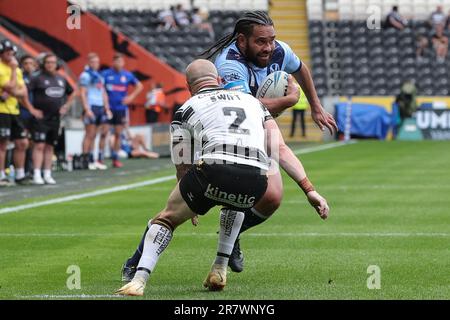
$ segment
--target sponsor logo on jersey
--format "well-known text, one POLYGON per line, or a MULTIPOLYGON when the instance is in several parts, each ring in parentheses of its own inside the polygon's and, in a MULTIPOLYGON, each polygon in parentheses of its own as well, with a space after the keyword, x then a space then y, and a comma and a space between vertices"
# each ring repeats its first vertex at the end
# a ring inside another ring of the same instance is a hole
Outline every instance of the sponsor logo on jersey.
POLYGON ((11 130, 8 128, 0 128, 0 136, 5 137, 9 137, 11 133, 11 130))
POLYGON ((207 198, 217 201, 219 201, 233 205, 240 208, 249 208, 253 206, 255 201, 255 197, 247 194, 243 194, 239 193, 239 194, 224 192, 226 191, 222 191, 217 187, 215 187, 210 184, 208 184, 207 188, 204 194, 207 198))
POLYGON ((59 98, 63 97, 65 92, 64 88, 58 87, 50 87, 46 89, 45 92, 48 97, 55 98, 59 98))
POLYGON ((120 82, 125 83, 126 83, 126 79, 127 81, 126 76, 121 76, 120 78, 120 82))
POLYGON ((234 72, 227 74, 222 78, 223 82, 230 82, 238 80, 240 80, 240 77, 238 73, 232 73, 234 72))
POLYGON ((276 71, 279 71, 281 69, 279 64, 278 63, 274 63, 272 64, 271 64, 269 68, 271 74, 272 73, 276 71))
POLYGON ((108 91, 125 92, 127 89, 128 88, 124 85, 107 84, 106 87, 108 91))
POLYGON ((244 80, 240 80, 238 81, 230 82, 225 85, 224 88, 230 90, 239 91, 247 93, 251 90, 248 89, 248 85, 244 80))

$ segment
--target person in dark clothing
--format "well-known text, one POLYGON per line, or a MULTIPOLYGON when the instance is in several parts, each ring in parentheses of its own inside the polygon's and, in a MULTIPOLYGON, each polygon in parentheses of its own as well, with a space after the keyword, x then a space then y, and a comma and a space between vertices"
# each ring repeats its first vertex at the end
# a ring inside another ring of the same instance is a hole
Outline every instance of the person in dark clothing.
POLYGON ((31 127, 32 139, 35 145, 33 151, 33 165, 34 169, 33 182, 38 185, 47 184, 56 184, 55 180, 51 177, 51 170, 54 147, 58 142, 60 122, 60 118, 67 113, 75 96, 75 91, 65 78, 57 73, 58 65, 57 57, 53 54, 49 53, 43 57, 42 69, 40 73, 31 79, 28 88, 33 97, 33 103, 34 107, 42 111, 43 115, 42 119, 33 118, 31 122, 31 127), (41 175, 41 169, 43 165, 44 170, 43 179, 41 175))
POLYGON ((399 14, 397 6, 393 6, 392 11, 387 15, 385 24, 386 28, 394 28, 399 30, 403 30, 407 25, 407 20, 399 14))
MULTIPOLYGON (((33 109, 32 102, 32 96, 28 89, 26 94, 23 98, 19 99, 20 117, 25 128, 28 140, 30 137, 30 124, 33 117, 36 117, 37 119, 41 119, 43 115, 41 110, 33 109), (32 110, 33 114, 29 111, 32 110)), ((34 57, 27 55, 23 55, 20 60, 20 66, 22 70, 23 74, 23 78, 27 88, 31 79, 38 69, 38 65, 34 57)), ((29 146, 26 151, 25 164, 25 174, 28 178, 32 176, 32 171, 33 167, 32 162, 32 144, 29 140, 29 146)), ((30 181, 29 179, 26 181, 30 181)))
POLYGON ((417 108, 416 98, 417 92, 416 86, 412 81, 408 80, 409 81, 404 82, 401 88, 400 92, 396 97, 396 102, 399 108, 400 118, 400 122, 397 127, 400 128, 403 122, 406 118, 410 118, 417 108))

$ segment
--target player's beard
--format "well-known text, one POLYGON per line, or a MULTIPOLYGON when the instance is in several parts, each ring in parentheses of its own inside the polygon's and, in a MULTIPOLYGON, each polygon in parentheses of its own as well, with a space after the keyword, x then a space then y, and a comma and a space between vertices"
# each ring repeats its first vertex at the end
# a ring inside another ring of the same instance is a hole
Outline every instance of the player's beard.
POLYGON ((260 68, 264 68, 268 66, 271 59, 273 55, 273 51, 269 52, 261 52, 257 53, 253 52, 248 44, 247 45, 245 49, 246 57, 246 58, 256 66, 260 68), (259 55, 263 54, 265 55, 268 54, 268 57, 266 61, 261 61, 259 57, 259 55))

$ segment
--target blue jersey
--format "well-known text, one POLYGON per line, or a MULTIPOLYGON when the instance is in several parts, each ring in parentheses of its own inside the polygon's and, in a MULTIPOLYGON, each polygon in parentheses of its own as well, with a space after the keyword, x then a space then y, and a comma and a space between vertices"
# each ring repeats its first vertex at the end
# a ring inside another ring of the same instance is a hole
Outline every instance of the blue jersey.
POLYGON ((129 85, 136 85, 138 82, 137 78, 130 72, 123 70, 118 72, 112 68, 105 70, 101 73, 104 79, 106 91, 109 99, 109 103, 111 110, 126 110, 127 106, 122 103, 123 100, 127 95, 129 85))
POLYGON ((87 92, 87 101, 89 106, 104 106, 103 96, 104 82, 103 78, 98 71, 92 69, 86 66, 85 70, 81 74, 79 78, 79 85, 86 88, 87 92))
POLYGON ((267 67, 262 68, 258 67, 246 60, 237 47, 235 42, 224 48, 216 58, 215 65, 222 80, 225 89, 237 90, 249 93, 255 96, 260 84, 270 73, 281 70, 291 74, 301 69, 302 62, 287 44, 281 41, 275 41, 275 47, 272 58, 267 67))
POLYGON ((130 153, 131 154, 133 150, 133 148, 131 144, 129 139, 128 139, 126 134, 123 131, 120 136, 120 149, 127 153, 129 157, 131 157, 130 153))

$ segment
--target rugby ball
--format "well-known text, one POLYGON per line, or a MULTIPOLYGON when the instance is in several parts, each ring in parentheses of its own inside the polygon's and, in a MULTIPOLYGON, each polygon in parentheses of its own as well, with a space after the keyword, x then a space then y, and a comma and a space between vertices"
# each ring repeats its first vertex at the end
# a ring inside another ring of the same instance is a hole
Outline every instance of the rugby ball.
POLYGON ((288 86, 288 76, 289 76, 286 72, 282 71, 275 71, 267 76, 262 82, 259 87, 257 91, 256 98, 277 98, 285 96, 287 92, 288 86))

